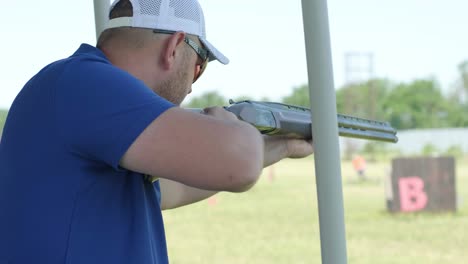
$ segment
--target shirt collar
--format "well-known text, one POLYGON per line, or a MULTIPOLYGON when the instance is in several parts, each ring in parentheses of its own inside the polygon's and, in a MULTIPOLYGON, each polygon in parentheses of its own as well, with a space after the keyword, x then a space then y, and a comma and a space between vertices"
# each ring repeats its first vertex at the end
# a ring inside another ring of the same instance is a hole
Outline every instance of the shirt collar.
POLYGON ((87 55, 96 56, 103 59, 108 60, 105 54, 99 49, 95 47, 85 43, 84 43, 80 45, 80 46, 75 52, 72 56, 87 55))

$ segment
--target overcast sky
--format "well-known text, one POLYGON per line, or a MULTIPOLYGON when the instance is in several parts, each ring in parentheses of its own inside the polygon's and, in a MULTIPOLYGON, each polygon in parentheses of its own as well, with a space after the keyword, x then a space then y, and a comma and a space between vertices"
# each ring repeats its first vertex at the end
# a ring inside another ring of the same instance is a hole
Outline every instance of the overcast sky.
MULTIPOLYGON (((468 0, 328 0, 335 86, 340 87, 349 78, 372 76, 389 78, 398 81, 410 81, 417 78, 435 77, 445 91, 449 90, 457 78, 457 65, 468 58, 468 0), (350 60, 352 70, 346 74, 345 57, 347 53, 372 54, 372 72, 369 71, 369 56, 358 56, 350 60)), ((196 96, 208 91, 217 90, 226 97, 250 96, 255 99, 267 96, 273 100, 279 100, 290 93, 292 88, 307 83, 307 77, 301 4, 300 0, 238 0, 234 1, 212 0, 200 0, 205 13, 208 39, 232 61, 229 65, 224 66, 216 62, 211 63, 203 77, 194 85, 192 95, 196 96)), ((45 0, 41 1, 3 1, 1 10, 7 10, 0 17, 2 26, 0 47, 3 56, 0 62, 0 108, 8 108, 24 84, 45 65, 55 60, 71 55, 82 42, 95 44, 93 1, 45 0)))

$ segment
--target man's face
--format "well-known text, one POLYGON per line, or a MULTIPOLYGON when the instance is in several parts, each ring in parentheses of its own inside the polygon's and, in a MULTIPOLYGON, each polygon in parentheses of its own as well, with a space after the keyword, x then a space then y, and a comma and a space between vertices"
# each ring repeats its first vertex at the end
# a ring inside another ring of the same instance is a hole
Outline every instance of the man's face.
MULTIPOLYGON (((155 87, 154 91, 164 98, 165 98, 175 104, 180 105, 187 95, 192 91, 191 88, 192 84, 201 76, 207 65, 209 60, 209 53, 203 46, 197 37, 185 35, 183 44, 186 44, 178 47, 182 55, 178 60, 174 66, 175 67, 172 71, 172 75, 162 83, 155 87)), ((153 30, 153 33, 168 34, 179 34, 169 31, 153 30)))
POLYGON ((180 105, 188 94, 192 91, 192 84, 194 76, 194 68, 195 62, 194 53, 191 54, 188 49, 184 55, 182 60, 178 64, 172 76, 168 80, 156 87, 156 93, 162 97, 175 104, 180 105))
POLYGON ((201 75, 206 67, 208 62, 207 54, 204 60, 196 50, 204 48, 198 40, 190 39, 186 38, 186 45, 183 46, 183 55, 176 67, 175 74, 165 82, 157 87, 156 93, 179 106, 185 98, 192 90, 192 85, 201 75))

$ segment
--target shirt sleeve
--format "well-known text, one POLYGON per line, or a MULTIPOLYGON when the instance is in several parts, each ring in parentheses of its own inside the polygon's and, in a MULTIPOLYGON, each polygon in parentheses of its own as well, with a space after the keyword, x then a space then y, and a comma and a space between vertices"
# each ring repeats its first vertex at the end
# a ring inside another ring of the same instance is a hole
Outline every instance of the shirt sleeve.
POLYGON ((65 145, 71 152, 84 158, 104 163, 118 170, 120 160, 130 146, 146 127, 161 114, 174 105, 152 91, 143 83, 126 72, 115 67, 110 64, 98 61, 80 61, 69 63, 56 85, 56 92, 55 99, 57 119, 57 129, 65 145))

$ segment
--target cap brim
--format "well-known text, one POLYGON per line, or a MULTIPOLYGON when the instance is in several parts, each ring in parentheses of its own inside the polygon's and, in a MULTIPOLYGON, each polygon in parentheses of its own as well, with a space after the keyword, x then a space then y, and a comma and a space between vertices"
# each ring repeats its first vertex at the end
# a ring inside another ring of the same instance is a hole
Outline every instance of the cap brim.
POLYGON ((200 37, 200 40, 209 52, 209 61, 216 60, 225 65, 229 63, 229 59, 225 56, 219 51, 210 43, 205 39, 200 37))

